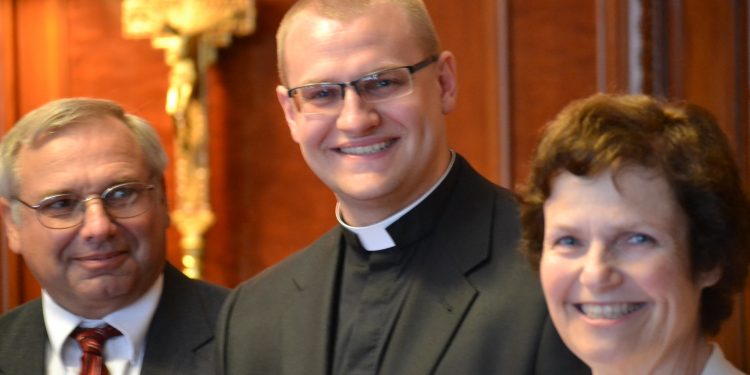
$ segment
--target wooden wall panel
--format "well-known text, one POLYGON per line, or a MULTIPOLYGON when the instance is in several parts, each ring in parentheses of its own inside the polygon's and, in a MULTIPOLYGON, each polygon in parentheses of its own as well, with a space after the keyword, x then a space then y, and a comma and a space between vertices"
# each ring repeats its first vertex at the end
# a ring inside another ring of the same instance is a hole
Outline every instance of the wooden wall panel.
POLYGON ((510 106, 512 171, 513 185, 523 182, 527 174, 527 164, 538 138, 538 130, 571 100, 593 94, 597 88, 596 45, 596 9, 594 1, 571 0, 558 0, 536 1, 515 0, 509 2, 509 28, 510 82, 506 83, 509 88, 510 106))
POLYGON ((747 135, 747 91, 746 58, 747 50, 746 23, 742 20, 746 17, 745 2, 727 0, 710 3, 698 0, 686 0, 682 8, 682 32, 676 32, 674 38, 682 39, 677 44, 682 45, 682 55, 671 64, 676 67, 681 66, 675 73, 682 74, 672 78, 681 82, 682 92, 674 92, 672 96, 684 98, 689 101, 702 105, 712 111, 736 147, 736 151, 744 153, 747 143, 742 137, 747 135))
MULTIPOLYGON (((15 40, 15 18, 14 7, 11 2, 0 2, 0 123, 0 130, 4 130, 10 127, 16 117, 15 110, 15 54, 14 50, 15 40)), ((20 302, 17 293, 19 289, 17 271, 21 268, 17 265, 18 257, 12 256, 0 231, 0 278, 0 312, 7 310, 11 305, 15 306, 20 302)))
MULTIPOLYGON (((39 0, 7 4, 3 6, 6 13, 6 21, 12 22, 12 33, 14 40, 5 46, 6 58, 3 62, 4 74, 11 80, 5 88, 12 90, 12 99, 6 100, 8 110, 4 117, 9 126, 22 114, 51 99, 58 97, 65 89, 66 81, 60 73, 66 64, 61 54, 66 27, 60 20, 63 6, 59 0, 39 0)), ((8 285, 15 285, 15 289, 2 297, 10 307, 37 297, 41 294, 35 279, 25 267, 21 258, 7 250, 6 246, 3 242, 3 264, 8 267, 8 285)))
MULTIPOLYGON (((748 139, 747 42, 747 2, 726 0, 708 3, 700 0, 686 0, 672 4, 670 19, 676 21, 669 39, 672 59, 669 64, 671 68, 672 97, 681 98, 708 108, 716 117, 735 149, 746 183, 750 174, 748 159, 748 139)), ((745 299, 750 293, 749 288, 745 293, 745 298, 739 296, 732 319, 726 322, 718 339, 727 357, 740 364, 747 371, 750 365, 750 323, 742 319, 749 307, 745 299)))
POLYGON ((498 12, 498 2, 490 1, 475 1, 469 6, 463 2, 452 0, 425 0, 440 36, 443 49, 453 52, 456 57, 458 69, 459 91, 456 109, 447 118, 448 137, 450 146, 469 160, 476 169, 490 180, 500 184, 500 166, 499 107, 498 96, 499 92, 498 47, 499 41, 497 16, 498 12))

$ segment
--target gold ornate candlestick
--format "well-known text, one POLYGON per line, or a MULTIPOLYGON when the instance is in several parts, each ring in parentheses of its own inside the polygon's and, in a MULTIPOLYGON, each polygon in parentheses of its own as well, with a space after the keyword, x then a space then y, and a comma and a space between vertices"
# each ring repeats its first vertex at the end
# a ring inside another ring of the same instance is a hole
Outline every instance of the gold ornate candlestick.
POLYGON ((175 131, 174 145, 176 206, 172 212, 172 219, 181 235, 180 244, 182 254, 183 272, 193 278, 201 278, 204 244, 203 235, 215 221, 209 198, 210 175, 206 89, 206 70, 216 60, 216 49, 229 45, 232 35, 246 35, 255 30, 255 8, 253 0, 122 0, 124 36, 132 38, 151 38, 153 47, 165 50, 166 63, 170 66, 169 85, 166 97, 166 111, 172 119, 175 131))

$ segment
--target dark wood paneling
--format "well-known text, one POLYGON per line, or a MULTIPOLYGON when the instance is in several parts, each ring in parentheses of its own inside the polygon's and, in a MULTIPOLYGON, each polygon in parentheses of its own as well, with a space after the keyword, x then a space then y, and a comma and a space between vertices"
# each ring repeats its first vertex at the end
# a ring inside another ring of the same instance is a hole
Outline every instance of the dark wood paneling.
POLYGON ((597 62, 597 90, 604 92, 627 92, 629 83, 628 52, 630 45, 628 37, 628 13, 627 2, 621 1, 597 0, 597 62))
MULTIPOLYGON (((698 0, 674 1, 670 9, 675 25, 670 36, 671 75, 670 79, 673 83, 671 96, 681 98, 708 108, 713 113, 728 136, 736 152, 747 184, 750 173, 748 169, 748 141, 747 42, 747 2, 728 0, 709 2, 698 0)), ((741 365, 746 372, 750 369, 750 347, 750 327, 744 317, 749 306, 746 301, 750 290, 746 290, 745 295, 738 298, 732 318, 725 323, 718 340, 730 360, 741 365)))
MULTIPOLYGON (((63 78, 62 72, 68 62, 61 57, 67 28, 63 21, 62 12, 64 5, 60 0, 40 0, 34 1, 14 2, 12 8, 14 25, 13 60, 10 61, 14 83, 13 113, 11 123, 23 114, 51 99, 59 97, 66 89, 67 77, 63 78)), ((21 303, 40 296, 40 290, 37 282, 25 266, 20 258, 5 249, 9 268, 10 283, 17 283, 15 291, 9 293, 9 300, 21 303)))
POLYGON ((498 58, 497 1, 475 1, 469 6, 464 2, 452 0, 426 0, 425 2, 434 20, 435 26, 440 36, 443 49, 451 51, 456 55, 459 83, 459 92, 456 110, 447 117, 447 127, 449 143, 452 148, 466 157, 479 172, 496 183, 500 183, 499 120, 498 95, 499 91, 498 66, 498 58))
POLYGON ((738 152, 744 152, 747 145, 746 139, 741 138, 747 134, 747 92, 746 69, 747 39, 744 19, 746 15, 745 2, 726 0, 707 3, 700 0, 685 0, 683 7, 683 27, 680 33, 676 33, 672 38, 680 40, 683 54, 677 60, 672 62, 672 66, 682 66, 676 73, 682 73, 672 79, 682 82, 683 91, 680 96, 689 101, 702 105, 714 113, 725 131, 733 142, 738 152))
MULTIPOLYGON (((16 117, 15 110, 15 54, 14 50, 15 34, 14 4, 10 2, 0 2, 0 88, 2 95, 0 95, 0 130, 4 131, 11 126, 16 117)), ((0 277, 0 314, 11 306, 18 304, 17 298, 12 299, 10 295, 19 289, 14 273, 19 269, 16 265, 10 266, 11 254, 7 249, 6 241, 2 237, 0 232, 0 277)))
POLYGON ((595 1, 567 0, 536 1, 516 0, 510 2, 509 12, 510 28, 510 94, 512 133, 513 185, 523 181, 527 174, 527 164, 538 138, 538 130, 571 100, 593 94, 597 89, 596 40, 596 27, 597 15, 595 1))

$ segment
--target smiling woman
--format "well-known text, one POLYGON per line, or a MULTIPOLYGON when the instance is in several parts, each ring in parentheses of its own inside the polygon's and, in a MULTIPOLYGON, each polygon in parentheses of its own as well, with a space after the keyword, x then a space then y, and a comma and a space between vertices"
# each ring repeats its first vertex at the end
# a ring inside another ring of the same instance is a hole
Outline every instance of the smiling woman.
POLYGON ((569 348, 593 369, 594 374, 642 373, 657 374, 740 374, 724 358, 719 346, 708 341, 732 311, 732 295, 742 289, 749 264, 748 204, 730 148, 711 114, 695 106, 663 103, 645 96, 620 96, 600 94, 568 105, 547 127, 533 159, 529 181, 523 193, 524 250, 532 264, 539 269, 545 296, 554 325, 569 348))

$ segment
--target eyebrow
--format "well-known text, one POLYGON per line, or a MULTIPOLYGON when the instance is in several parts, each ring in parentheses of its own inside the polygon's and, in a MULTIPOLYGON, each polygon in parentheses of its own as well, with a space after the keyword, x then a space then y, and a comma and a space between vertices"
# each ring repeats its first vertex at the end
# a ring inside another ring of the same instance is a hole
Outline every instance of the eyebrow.
POLYGON ((68 187, 66 188, 61 188, 54 190, 50 190, 46 193, 42 194, 40 198, 36 199, 35 204, 44 199, 49 197, 61 195, 71 195, 79 197, 83 197, 90 194, 100 194, 109 188, 121 184, 131 182, 143 182, 135 177, 123 177, 123 178, 110 179, 108 183, 104 184, 104 187, 95 192, 87 194, 82 194, 68 187))
POLYGON ((408 65, 401 64, 393 62, 388 62, 385 66, 366 71, 366 72, 355 76, 354 78, 346 80, 307 80, 303 81, 296 85, 289 85, 290 88, 302 86, 321 84, 336 84, 350 82, 353 80, 356 80, 381 71, 390 69, 403 67, 408 65))

